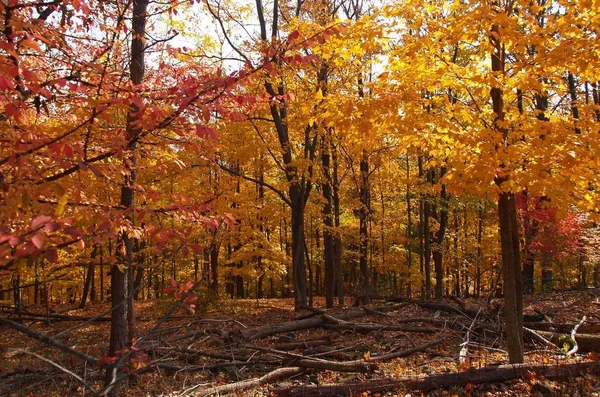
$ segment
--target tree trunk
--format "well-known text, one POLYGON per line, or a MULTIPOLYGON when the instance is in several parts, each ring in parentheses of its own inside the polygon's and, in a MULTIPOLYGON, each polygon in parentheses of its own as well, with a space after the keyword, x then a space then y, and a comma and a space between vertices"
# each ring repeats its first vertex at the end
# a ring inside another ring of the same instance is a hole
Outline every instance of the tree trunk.
POLYGON ((551 254, 545 253, 542 256, 542 272, 541 276, 542 284, 542 291, 548 293, 553 291, 553 274, 552 263, 550 255, 551 254))
MULTIPOLYGON (((39 258, 35 260, 34 265, 34 304, 37 305, 39 304, 39 269, 40 263, 43 259, 39 258)), ((0 300, 3 300, 3 294, 4 293, 0 294, 0 300)), ((0 289, 2 289, 1 285, 0 289)))
MULTIPOLYGON (((209 249, 210 251, 210 258, 211 280, 210 289, 212 294, 215 299, 218 299, 219 294, 218 291, 218 256, 219 250, 215 242, 211 242, 209 249)), ((213 236, 214 241, 215 236, 213 236)))
MULTIPOLYGON (((406 291, 407 297, 411 298, 412 290, 411 274, 412 260, 412 239, 411 235, 412 225, 411 195, 410 174, 410 167, 409 156, 407 152, 406 159, 406 194, 407 216, 407 228, 406 237, 407 241, 406 246, 407 255, 406 259, 407 263, 407 286, 406 291)), ((396 289, 396 277, 394 274, 394 289, 396 289)))
MULTIPOLYGON (((433 255, 436 280, 435 295, 436 299, 440 299, 443 295, 443 282, 444 278, 443 257, 443 247, 445 234, 448 222, 448 215, 446 185, 442 184, 438 209, 436 210, 437 218, 439 225, 438 231, 436 233, 436 246, 433 255)), ((440 179, 445 174, 446 170, 442 167, 440 170, 440 179)))
MULTIPOLYGON (((458 298, 461 294, 461 277, 459 251, 458 237, 459 233, 459 215, 456 209, 454 212, 454 234, 453 238, 454 258, 454 277, 455 281, 454 286, 454 293, 458 298)), ((466 229, 467 227, 466 223, 462 226, 466 229)))
POLYGON ((20 285, 21 285, 21 278, 20 274, 16 274, 18 275, 13 275, 11 282, 12 282, 14 308, 19 322, 23 321, 22 320, 22 293, 20 285))
POLYGON ((300 187, 298 183, 293 183, 290 189, 290 195, 292 206, 292 263, 294 286, 294 301, 296 310, 307 305, 306 276, 306 272, 304 260, 304 216, 305 204, 303 195, 303 191, 300 187))
POLYGON ((431 299, 431 236, 429 223, 430 213, 430 198, 426 196, 423 203, 423 231, 424 249, 423 253, 424 257, 424 265, 425 287, 425 299, 431 299))
POLYGON ((99 248, 100 256, 99 272, 100 274, 100 301, 103 302, 104 300, 105 289, 104 282, 104 254, 102 245, 101 244, 99 248))
POLYGON ((144 273, 144 269, 141 265, 137 264, 139 265, 135 268, 135 276, 133 280, 133 294, 134 300, 138 300, 139 297, 143 298, 143 290, 141 286, 143 279, 144 273))
MULTIPOLYGON (((519 245, 518 227, 516 211, 516 205, 514 193, 500 190, 498 201, 498 211, 502 257, 502 265, 504 280, 505 319, 506 323, 507 345, 510 363, 523 363, 523 332, 522 328, 523 314, 521 267, 519 245)), ((494 125, 495 130, 503 136, 503 147, 509 145, 508 130, 504 125, 504 118, 503 96, 501 88, 494 86, 490 92, 493 108, 495 114, 494 125)), ((493 50, 491 56, 491 68, 492 72, 504 74, 505 70, 505 58, 504 47, 499 38, 499 26, 493 25, 491 29, 490 40, 493 50)), ((508 181, 508 176, 500 176, 495 178, 496 185, 501 189, 504 182, 508 181)), ((505 164, 500 164, 500 168, 504 168, 505 164)))
POLYGON ((88 266, 87 273, 84 285, 82 297, 79 306, 80 310, 84 308, 86 304, 90 290, 91 285, 93 281, 94 276, 95 264, 94 262, 97 255, 98 246, 94 244, 91 256, 91 262, 88 266))
POLYGON ((338 169, 337 152, 337 148, 335 144, 332 144, 333 177, 333 195, 334 217, 335 226, 334 243, 334 251, 336 290, 338 298, 338 303, 340 306, 344 306, 344 277, 342 263, 342 244, 340 228, 340 209, 339 186, 338 169))
MULTIPOLYGON (((128 334, 133 334, 134 318, 134 313, 130 312, 132 305, 125 303, 128 299, 131 303, 133 297, 127 296, 132 283, 130 279, 133 261, 133 241, 125 231, 121 236, 125 251, 124 264, 129 267, 123 271, 117 265, 113 265, 111 273, 111 285, 112 307, 109 353, 110 356, 116 356, 116 352, 129 347, 128 334)), ((144 73, 144 66, 146 11, 148 0, 133 0, 130 76, 131 83, 135 86, 142 84, 144 73)), ((135 191, 133 187, 137 180, 136 157, 137 142, 135 138, 139 135, 140 127, 133 123, 137 120, 133 116, 140 111, 136 104, 131 104, 127 118, 126 134, 128 141, 126 158, 124 162, 125 171, 124 184, 121 189, 120 205, 126 209, 133 207, 135 200, 135 191)), ((105 384, 112 386, 108 396, 115 397, 119 395, 120 384, 116 380, 118 372, 109 367, 106 373, 105 384)), ((129 221, 134 224, 133 213, 129 221)), ((115 365, 123 365, 119 360, 115 365)))
MULTIPOLYGON (((422 193, 420 193, 419 204, 419 222, 418 227, 419 249, 419 270, 422 277, 425 273, 425 246, 425 203, 426 201, 422 193)), ((423 178, 423 160, 421 154, 418 157, 418 172, 419 178, 423 178)), ((425 299, 427 295, 425 282, 424 284, 422 281, 420 291, 421 289, 421 299, 425 299)), ((424 277, 426 281, 428 277, 424 277)))
POLYGON ((334 304, 335 270, 335 253, 333 233, 333 229, 334 223, 333 219, 332 198, 332 184, 330 172, 330 163, 329 142, 330 136, 323 136, 321 144, 321 156, 324 179, 322 186, 322 192, 325 203, 322 210, 323 220, 324 226, 323 230, 324 244, 323 243, 324 253, 325 287, 326 308, 332 308, 334 304))
MULTIPOLYGON (((533 249, 533 242, 538 232, 539 224, 536 220, 531 220, 528 214, 529 208, 528 200, 529 200, 527 189, 523 192, 525 211, 525 215, 523 219, 524 225, 524 251, 522 276, 523 284, 523 292, 527 294, 534 292, 534 279, 535 253, 533 249)), ((536 204, 535 210, 538 209, 536 204)))
POLYGON ((359 213, 359 233, 360 237, 359 250, 359 275, 357 303, 361 305, 368 304, 369 298, 369 277, 367 257, 368 251, 368 225, 370 208, 369 203, 370 190, 369 183, 369 161, 365 150, 363 150, 363 154, 360 161, 361 182, 360 189, 360 201, 361 205, 359 213))
POLYGON ((478 218, 477 241, 477 253, 476 276, 476 295, 478 298, 481 294, 482 263, 483 259, 482 250, 483 223, 483 203, 479 202, 478 218))

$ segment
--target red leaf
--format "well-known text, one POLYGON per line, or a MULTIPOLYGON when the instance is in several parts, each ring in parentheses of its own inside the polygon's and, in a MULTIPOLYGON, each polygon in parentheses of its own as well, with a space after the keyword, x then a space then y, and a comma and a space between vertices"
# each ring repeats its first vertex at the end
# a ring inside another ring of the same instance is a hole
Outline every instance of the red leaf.
POLYGON ((36 229, 39 227, 48 223, 52 221, 52 217, 50 216, 45 215, 41 215, 37 217, 32 221, 31 229, 36 229))
POLYGON ((72 158, 73 156, 73 151, 72 147, 66 144, 64 145, 63 146, 63 151, 64 155, 68 158, 72 158))
POLYGON ((41 249, 46 245, 46 236, 41 233, 36 233, 31 239, 31 241, 36 248, 41 249))
POLYGON ((111 364, 117 361, 118 359, 118 357, 110 356, 106 356, 101 358, 96 362, 96 364, 101 366, 107 364, 111 364))
POLYGON ((217 133, 213 128, 204 126, 205 125, 196 125, 195 130, 196 128, 196 134, 201 138, 205 138, 216 139, 217 135, 217 133))
POLYGON ((60 228, 60 224, 57 222, 56 222, 52 221, 54 222, 49 222, 46 224, 45 225, 46 230, 49 232, 53 232, 59 229, 60 228))
POLYGON ((56 262, 58 259, 58 255, 56 250, 49 250, 51 251, 47 251, 44 256, 45 256, 48 261, 52 262, 56 262))
POLYGON ((191 303, 197 300, 198 298, 198 296, 194 294, 195 295, 188 296, 185 300, 186 303, 191 303))
POLYGON ((11 81, 5 78, 0 76, 0 91, 5 91, 14 90, 14 86, 11 81))
POLYGON ((297 39, 300 35, 299 31, 297 30, 289 34, 287 39, 289 43, 297 39))

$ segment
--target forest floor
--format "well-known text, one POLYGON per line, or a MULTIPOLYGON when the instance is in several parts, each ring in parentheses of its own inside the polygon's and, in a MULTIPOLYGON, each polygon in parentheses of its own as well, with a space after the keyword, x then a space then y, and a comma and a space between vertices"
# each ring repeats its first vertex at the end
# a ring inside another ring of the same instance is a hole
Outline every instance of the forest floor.
MULTIPOLYGON (((366 309, 357 308, 324 310, 316 309, 294 313, 291 299, 221 301, 193 314, 181 308, 151 334, 147 335, 173 303, 165 301, 144 301, 136 303, 138 336, 142 337, 130 365, 134 374, 123 384, 121 396, 156 396, 208 395, 212 387, 258 378, 279 368, 292 367, 289 371, 273 375, 273 381, 233 392, 238 395, 367 395, 500 396, 600 396, 599 363, 581 375, 579 370, 557 378, 541 376, 540 366, 549 368, 576 363, 599 362, 600 350, 595 347, 593 338, 600 337, 600 289, 532 295, 525 298, 525 321, 528 326, 567 333, 586 316, 578 334, 584 331, 591 341, 575 354, 567 356, 541 340, 527 338, 525 364, 533 369, 502 381, 478 372, 482 368, 508 363, 502 336, 501 300, 445 299, 428 304, 420 301, 401 302, 375 301, 366 309), (349 385, 344 389, 292 389, 298 385, 332 385, 349 385), (473 374, 466 382, 460 378, 458 372, 473 374), (432 380, 415 390, 415 381, 432 380), (455 374, 444 379, 443 374, 455 374)), ((0 396, 76 396, 93 395, 85 390, 83 383, 96 390, 101 390, 104 370, 96 365, 86 364, 69 354, 47 346, 7 327, 0 327, 0 396), (52 361, 54 366, 35 357, 31 352, 52 361), (80 377, 80 382, 62 369, 67 369, 80 377)), ((111 303, 93 303, 82 309, 56 308, 49 325, 42 317, 24 317, 24 323, 39 332, 51 336, 109 309, 111 303)), ((61 343, 97 358, 106 356, 109 334, 109 321, 94 321, 56 339, 61 343)), ((29 307, 27 313, 46 313, 42 308, 29 307)), ((315 298, 315 307, 324 307, 323 299, 315 298)), ((0 313, 4 317, 15 318, 5 311, 0 313)), ((211 390, 226 395, 226 389, 211 390)), ((555 340, 549 333, 545 338, 555 340)))

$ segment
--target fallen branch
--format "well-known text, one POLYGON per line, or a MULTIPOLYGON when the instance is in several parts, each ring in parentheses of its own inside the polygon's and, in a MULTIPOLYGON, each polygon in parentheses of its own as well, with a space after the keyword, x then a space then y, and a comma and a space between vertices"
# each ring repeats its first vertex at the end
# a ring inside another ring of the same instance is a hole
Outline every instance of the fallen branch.
POLYGON ((345 361, 331 361, 310 356, 304 356, 289 352, 259 347, 254 346, 254 349, 264 352, 283 357, 287 357, 289 360, 284 364, 287 366, 293 366, 305 368, 309 368, 321 370, 327 370, 341 372, 350 372, 367 373, 372 372, 378 369, 378 366, 372 361, 359 360, 345 361))
POLYGON ((25 320, 44 320, 49 318, 56 322, 59 321, 80 321, 107 322, 111 321, 111 317, 95 317, 73 316, 61 314, 44 314, 21 311, 21 317, 25 320))
POLYGON ((381 362, 390 360, 409 356, 415 353, 423 351, 430 347, 432 347, 443 343, 444 339, 441 338, 415 347, 402 350, 397 352, 393 352, 371 357, 369 361, 376 362, 381 362))
POLYGON ((396 297, 387 299, 388 302, 406 302, 416 304, 423 308, 431 310, 438 310, 449 313, 463 315, 469 317, 474 317, 478 314, 478 310, 469 309, 465 307, 463 308, 459 308, 443 303, 417 300, 404 297, 396 297))
POLYGON ((523 327, 524 336, 525 335, 526 335, 532 339, 533 339, 541 343, 545 346, 549 348, 553 349, 557 348, 557 346, 549 340, 538 334, 537 331, 530 329, 526 327, 523 327))
MULTIPOLYGON (((248 341, 251 341, 282 333, 292 332, 306 329, 315 328, 323 326, 326 322, 322 315, 317 315, 317 316, 301 320, 290 321, 276 325, 271 325, 263 327, 245 330, 241 332, 241 337, 248 341)), ((337 316, 338 319, 345 320, 364 316, 368 313, 364 310, 359 308, 351 310, 337 316)), ((391 305, 375 308, 375 310, 382 312, 387 312, 396 310, 404 306, 402 303, 398 305, 391 305)))
POLYGON ((33 356, 42 361, 43 361, 56 368, 77 380, 84 388, 93 393, 96 392, 86 381, 76 374, 59 364, 51 360, 32 352, 22 349, 17 349, 16 352, 33 356))
POLYGON ((213 395, 219 395, 231 393, 235 393, 247 390, 285 378, 295 375, 301 372, 302 368, 292 367, 287 367, 274 370, 259 378, 254 378, 233 383, 210 388, 197 392, 195 391, 203 385, 197 385, 182 391, 175 395, 180 396, 188 396, 205 397, 213 395))
POLYGON ((21 324, 8 319, 2 318, 0 316, 0 324, 9 327, 41 342, 75 356, 91 364, 96 364, 97 359, 82 352, 65 345, 52 338, 47 336, 21 324))
POLYGON ((275 349, 280 350, 289 350, 304 349, 313 348, 319 346, 326 346, 331 345, 331 340, 327 339, 314 339, 312 340, 308 340, 292 342, 283 342, 275 344, 275 349))
POLYGON ((280 387, 273 389, 275 396, 331 397, 355 395, 367 391, 373 394, 402 390, 418 390, 425 391, 473 384, 494 383, 520 378, 529 373, 534 373, 550 379, 568 378, 580 375, 586 372, 600 374, 600 362, 587 362, 552 366, 521 364, 514 364, 484 367, 479 369, 458 373, 448 373, 397 379, 380 379, 340 384, 308 385, 280 387))
POLYGON ((582 324, 587 320, 586 316, 583 316, 583 317, 579 323, 573 328, 570 335, 572 341, 574 345, 566 354, 567 356, 568 357, 574 354, 578 351, 579 347, 579 345, 576 339, 577 331, 582 324))

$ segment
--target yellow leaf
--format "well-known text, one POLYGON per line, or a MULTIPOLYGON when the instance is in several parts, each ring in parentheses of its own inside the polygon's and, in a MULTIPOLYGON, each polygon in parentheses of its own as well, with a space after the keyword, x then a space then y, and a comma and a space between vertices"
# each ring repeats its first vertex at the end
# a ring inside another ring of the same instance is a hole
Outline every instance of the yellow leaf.
POLYGON ((315 94, 315 100, 319 101, 323 99, 323 93, 321 89, 319 89, 315 94))
POLYGON ((366 361, 370 360, 371 354, 369 350, 368 352, 364 353, 364 356, 365 360, 368 360, 366 361))
POLYGON ((55 216, 60 217, 64 212, 64 210, 68 201, 68 194, 66 193, 62 195, 58 201, 58 204, 55 211, 55 216))

